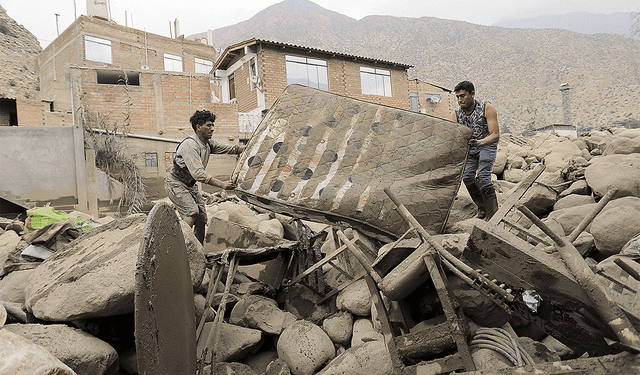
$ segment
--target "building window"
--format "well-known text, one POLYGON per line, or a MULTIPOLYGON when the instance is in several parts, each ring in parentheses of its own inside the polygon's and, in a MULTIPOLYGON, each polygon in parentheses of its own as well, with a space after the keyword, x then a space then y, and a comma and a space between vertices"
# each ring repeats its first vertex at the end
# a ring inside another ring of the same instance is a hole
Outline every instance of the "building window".
POLYGON ((182 57, 180 56, 174 55, 166 53, 164 53, 164 70, 166 71, 183 72, 182 57))
POLYGON ((328 80, 327 65, 326 61, 308 58, 286 55, 287 84, 300 84, 306 86, 323 90, 328 90, 328 80))
POLYGON ((425 94, 425 101, 428 103, 439 103, 441 100, 441 95, 437 94, 425 94))
POLYGON ((212 61, 198 58, 195 58, 195 71, 196 73, 200 73, 209 74, 213 68, 213 63, 212 61))
POLYGON ((257 72, 256 59, 252 58, 249 63, 250 80, 251 90, 252 90, 256 89, 258 76, 257 72))
POLYGON ((232 99, 236 98, 235 81, 235 75, 233 74, 231 74, 228 79, 229 79, 229 100, 234 100, 232 99))
POLYGON ((111 41, 86 35, 84 36, 85 46, 85 59, 87 60, 109 64, 112 64, 112 58, 111 41))
POLYGON ((157 153, 145 153, 145 166, 148 167, 153 167, 157 168, 158 166, 158 158, 157 153))
POLYGON ((392 96, 391 85, 390 71, 380 69, 361 67, 360 70, 361 83, 362 93, 366 95, 373 95, 390 97, 392 96))
POLYGON ((100 84, 124 85, 135 86, 139 86, 140 82, 139 78, 140 74, 139 72, 125 71, 102 70, 96 69, 97 83, 100 84))
POLYGON ((416 112, 420 111, 419 110, 419 105, 418 100, 419 102, 418 94, 416 93, 410 93, 410 110, 416 112))

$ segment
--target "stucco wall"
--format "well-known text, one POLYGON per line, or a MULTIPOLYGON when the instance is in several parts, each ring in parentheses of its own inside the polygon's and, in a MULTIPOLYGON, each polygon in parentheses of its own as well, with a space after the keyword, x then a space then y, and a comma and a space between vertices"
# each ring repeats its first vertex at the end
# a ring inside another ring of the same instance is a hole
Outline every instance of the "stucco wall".
POLYGON ((0 127, 0 192, 3 196, 25 202, 44 202, 61 198, 72 197, 77 198, 77 179, 73 127, 0 127))

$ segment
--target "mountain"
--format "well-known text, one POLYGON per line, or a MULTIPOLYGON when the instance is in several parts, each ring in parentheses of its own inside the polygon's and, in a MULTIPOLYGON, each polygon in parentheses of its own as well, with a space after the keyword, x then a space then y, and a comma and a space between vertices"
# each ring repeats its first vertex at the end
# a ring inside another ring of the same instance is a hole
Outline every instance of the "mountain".
MULTIPOLYGON (((640 41, 613 34, 583 34, 560 29, 519 29, 477 25, 465 22, 426 17, 416 18, 384 16, 370 16, 357 20, 323 8, 308 0, 286 0, 267 8, 247 21, 213 31, 213 39, 217 47, 223 48, 253 37, 415 65, 409 72, 409 79, 416 78, 445 87, 453 88, 457 82, 468 79, 476 84, 476 97, 489 100, 497 109, 502 130, 520 134, 528 125, 538 127, 554 123, 562 123, 562 98, 559 90, 562 83, 570 83, 570 101, 573 123, 581 131, 602 126, 640 121, 640 107, 634 99, 640 97, 640 41)), ((204 37, 206 32, 188 38, 204 37)))
POLYGON ((631 27, 633 23, 630 13, 617 12, 608 14, 597 14, 585 12, 575 12, 564 15, 541 15, 534 18, 521 19, 517 20, 501 20, 491 26, 514 28, 541 29, 557 28, 585 34, 590 34, 607 33, 625 36, 629 36, 631 27))

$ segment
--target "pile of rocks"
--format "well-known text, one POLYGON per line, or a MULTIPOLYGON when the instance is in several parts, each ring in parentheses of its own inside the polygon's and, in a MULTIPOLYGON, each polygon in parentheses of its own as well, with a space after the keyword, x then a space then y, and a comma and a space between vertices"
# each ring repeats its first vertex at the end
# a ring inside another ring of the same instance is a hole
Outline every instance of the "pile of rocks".
MULTIPOLYGON (((134 304, 136 261, 146 217, 143 213, 114 220, 84 234, 36 266, 4 272, 0 276, 0 298, 10 311, 7 323, 0 331, 9 331, 44 348, 77 374, 136 374, 134 304)), ((299 283, 276 289, 240 271, 234 279, 219 342, 215 354, 216 364, 210 367, 203 358, 204 373, 281 374, 389 374, 392 370, 392 364, 366 282, 362 280, 350 284, 328 301, 299 283)), ((618 253, 640 230, 634 221, 640 212, 640 130, 600 130, 575 139, 548 135, 525 139, 503 136, 494 172, 499 201, 504 202, 519 181, 541 162, 547 168, 524 197, 525 204, 558 233, 568 235, 608 190, 615 187, 618 193, 576 242, 581 253, 592 258, 594 264, 618 253)), ((207 205, 209 218, 237 223, 267 236, 296 240, 288 217, 258 209, 232 199, 222 199, 207 205)), ((206 322, 201 337, 209 337, 217 304, 205 309, 205 298, 212 276, 204 250, 189 227, 181 223, 188 250, 197 323, 204 315, 206 322)), ((433 236, 452 254, 459 256, 473 227, 474 206, 463 185, 452 209, 446 235, 433 236)), ((0 269, 4 269, 12 254, 28 245, 22 237, 21 227, 14 222, 0 223, 0 269)), ((497 317, 490 303, 482 305, 476 295, 456 290, 455 294, 466 313, 473 319, 484 315, 480 326, 497 317)), ((545 347, 527 340, 536 361, 557 360, 569 352, 556 342, 545 347)), ((323 269, 327 284, 335 290, 348 281, 332 266, 323 269)), ((421 312, 431 310, 435 301, 425 294, 415 301, 421 312)), ((362 271, 354 266, 357 262, 344 261, 344 270, 354 275, 362 271)), ((16 349, 7 350, 6 343, 0 335, 0 353, 16 355, 16 349)), ((327 225, 306 222, 317 233, 327 225)), ((327 245, 322 252, 326 254, 336 248, 327 245)), ((199 340, 198 354, 204 348, 204 340, 199 340)), ((464 283, 451 282, 457 288, 464 289, 464 283)), ((336 243, 331 237, 325 243, 336 243)), ((384 248, 376 248, 382 255, 384 248)))

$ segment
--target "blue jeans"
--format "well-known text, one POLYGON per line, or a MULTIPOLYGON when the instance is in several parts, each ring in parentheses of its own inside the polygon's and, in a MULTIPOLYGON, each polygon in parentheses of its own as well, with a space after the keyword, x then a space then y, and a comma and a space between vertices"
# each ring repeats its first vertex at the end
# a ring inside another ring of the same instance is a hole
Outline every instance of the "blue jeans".
POLYGON ((494 144, 471 148, 463 174, 463 181, 465 185, 471 185, 476 184, 481 191, 488 188, 493 188, 491 177, 493 166, 495 162, 497 151, 497 143, 494 144))

